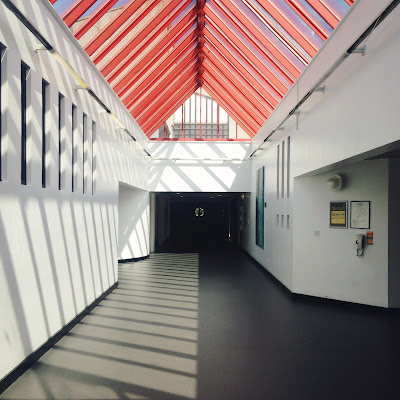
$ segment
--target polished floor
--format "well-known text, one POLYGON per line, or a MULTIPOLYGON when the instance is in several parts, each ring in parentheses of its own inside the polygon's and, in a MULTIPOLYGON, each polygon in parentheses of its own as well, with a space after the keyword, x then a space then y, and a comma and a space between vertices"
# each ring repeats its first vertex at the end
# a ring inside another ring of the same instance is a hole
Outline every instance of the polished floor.
POLYGON ((6 399, 197 399, 205 400, 348 399, 400 399, 400 317, 398 313, 374 308, 308 298, 292 295, 241 251, 226 247, 225 250, 182 253, 159 253, 144 261, 120 265, 119 287, 76 326, 19 379, 0 396, 6 399))

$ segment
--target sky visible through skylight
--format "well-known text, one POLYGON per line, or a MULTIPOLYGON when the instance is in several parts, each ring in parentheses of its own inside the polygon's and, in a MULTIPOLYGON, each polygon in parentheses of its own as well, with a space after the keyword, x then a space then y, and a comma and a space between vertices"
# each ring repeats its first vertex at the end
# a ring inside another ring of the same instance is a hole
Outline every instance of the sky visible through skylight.
MULTIPOLYGON (((58 14, 61 15, 71 7, 75 2, 75 0, 58 0, 54 5, 54 7, 58 14)), ((83 18, 88 16, 95 12, 105 1, 106 0, 98 0, 92 7, 88 9, 88 11, 81 17, 83 18)), ((125 5, 130 1, 128 0, 121 0, 117 2, 113 8, 117 8, 125 5)))

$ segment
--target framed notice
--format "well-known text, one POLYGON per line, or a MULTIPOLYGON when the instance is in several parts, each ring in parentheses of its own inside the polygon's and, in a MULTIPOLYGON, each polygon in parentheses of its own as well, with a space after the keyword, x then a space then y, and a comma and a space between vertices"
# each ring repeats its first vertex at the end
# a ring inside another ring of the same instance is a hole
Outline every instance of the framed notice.
POLYGON ((333 201, 335 202, 330 202, 330 227, 333 228, 347 228, 347 206, 348 202, 346 201, 333 201))
POLYGON ((370 201, 351 201, 350 214, 351 221, 350 222, 350 227, 354 229, 370 229, 370 201))

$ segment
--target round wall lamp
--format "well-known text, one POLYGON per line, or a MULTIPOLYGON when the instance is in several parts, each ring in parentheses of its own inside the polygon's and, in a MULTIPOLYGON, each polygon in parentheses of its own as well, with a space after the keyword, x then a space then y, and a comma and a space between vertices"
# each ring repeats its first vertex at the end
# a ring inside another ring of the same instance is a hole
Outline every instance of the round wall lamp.
POLYGON ((329 190, 333 192, 341 190, 343 187, 343 178, 341 175, 337 174, 330 176, 328 180, 327 181, 329 190))

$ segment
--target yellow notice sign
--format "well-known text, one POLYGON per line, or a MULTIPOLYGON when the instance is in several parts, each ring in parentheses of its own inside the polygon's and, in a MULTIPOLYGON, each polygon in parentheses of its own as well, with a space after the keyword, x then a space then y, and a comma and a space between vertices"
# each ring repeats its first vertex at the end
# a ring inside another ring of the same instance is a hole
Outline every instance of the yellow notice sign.
POLYGON ((347 203, 348 202, 345 201, 341 202, 331 202, 330 205, 330 227, 338 227, 347 228, 347 203))
POLYGON ((345 211, 332 211, 331 214, 331 220, 332 224, 337 225, 342 225, 346 223, 346 215, 345 211))

